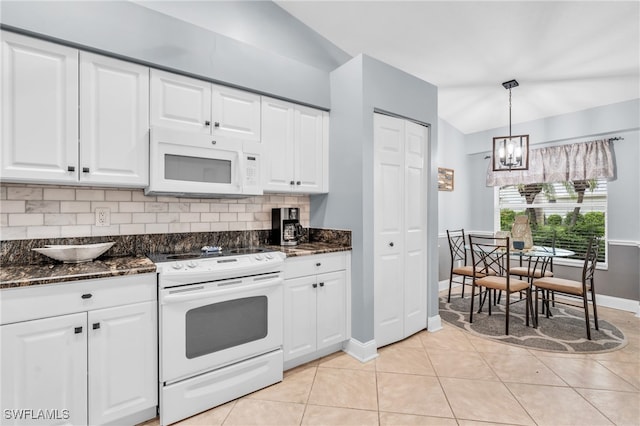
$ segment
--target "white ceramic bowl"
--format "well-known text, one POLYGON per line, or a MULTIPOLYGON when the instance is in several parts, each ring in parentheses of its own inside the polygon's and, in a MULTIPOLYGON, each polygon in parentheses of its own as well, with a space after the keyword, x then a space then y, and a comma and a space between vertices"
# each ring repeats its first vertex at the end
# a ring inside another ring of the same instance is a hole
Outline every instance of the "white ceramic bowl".
POLYGON ((79 263, 91 261, 100 256, 115 244, 114 242, 106 242, 108 243, 103 243, 80 245, 47 245, 43 248, 33 248, 33 250, 51 258, 67 263, 79 263))

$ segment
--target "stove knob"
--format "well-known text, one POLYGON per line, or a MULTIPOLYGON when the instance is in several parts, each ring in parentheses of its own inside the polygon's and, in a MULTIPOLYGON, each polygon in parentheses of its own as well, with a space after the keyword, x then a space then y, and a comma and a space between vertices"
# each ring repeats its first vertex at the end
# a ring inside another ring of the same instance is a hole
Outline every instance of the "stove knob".
POLYGON ((261 254, 256 254, 255 257, 256 260, 261 261, 263 258, 261 254))
POLYGON ((197 265, 197 263, 193 261, 189 261, 187 264, 187 267, 191 268, 195 268, 197 265))
POLYGON ((182 264, 180 263, 176 263, 172 265, 173 269, 174 269, 178 270, 182 268, 182 264))
POLYGON ((272 259, 274 257, 270 254, 268 253, 264 255, 266 256, 265 257, 268 259, 272 259))

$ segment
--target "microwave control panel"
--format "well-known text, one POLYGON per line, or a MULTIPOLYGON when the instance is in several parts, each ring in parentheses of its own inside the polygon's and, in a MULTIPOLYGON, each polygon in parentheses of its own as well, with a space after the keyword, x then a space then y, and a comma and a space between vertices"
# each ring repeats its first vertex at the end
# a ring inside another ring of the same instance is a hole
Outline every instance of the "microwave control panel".
POLYGON ((259 156, 252 154, 245 154, 245 177, 244 188, 250 187, 257 188, 259 187, 260 172, 259 161, 259 156))

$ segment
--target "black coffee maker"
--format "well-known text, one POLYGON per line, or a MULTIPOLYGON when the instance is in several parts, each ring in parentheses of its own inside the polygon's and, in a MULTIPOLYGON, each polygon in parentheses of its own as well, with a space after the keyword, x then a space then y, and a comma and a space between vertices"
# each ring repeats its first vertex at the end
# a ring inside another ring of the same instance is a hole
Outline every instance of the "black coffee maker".
POLYGON ((287 246, 293 246, 297 245, 303 233, 302 225, 300 225, 299 212, 299 208, 282 207, 284 208, 276 208, 272 209, 272 244, 287 246))

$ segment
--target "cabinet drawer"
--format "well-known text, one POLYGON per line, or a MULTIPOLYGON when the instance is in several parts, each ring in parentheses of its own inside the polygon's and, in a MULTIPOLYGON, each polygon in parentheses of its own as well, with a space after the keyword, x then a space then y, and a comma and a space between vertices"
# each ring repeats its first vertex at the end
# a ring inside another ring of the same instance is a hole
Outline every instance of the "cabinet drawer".
POLYGON ((65 283, 41 285, 25 287, 4 289, 0 291, 0 324, 4 324, 98 309, 147 301, 157 300, 157 281, 155 273, 151 273, 99 279, 95 279, 65 283))
POLYGON ((314 275, 334 271, 346 269, 346 256, 345 252, 339 252, 330 254, 314 255, 289 258, 285 259, 284 276, 285 279, 310 275, 314 275))

